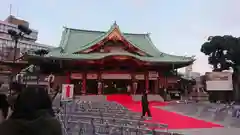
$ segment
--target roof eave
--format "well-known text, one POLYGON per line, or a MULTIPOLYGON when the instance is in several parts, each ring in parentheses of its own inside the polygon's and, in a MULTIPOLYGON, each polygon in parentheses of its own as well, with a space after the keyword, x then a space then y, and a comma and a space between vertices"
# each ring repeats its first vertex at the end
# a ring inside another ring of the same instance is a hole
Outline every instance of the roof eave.
MULTIPOLYGON (((77 60, 81 61, 92 60, 96 60, 105 59, 103 58, 107 57, 109 56, 100 57, 96 59, 97 58, 75 58, 71 57, 57 56, 42 56, 32 55, 28 55, 24 57, 28 59, 30 58, 33 59, 45 59, 60 60, 77 60)), ((166 63, 170 64, 185 65, 187 66, 192 64, 195 61, 193 60, 185 60, 187 61, 179 60, 175 61, 169 60, 170 61, 164 60, 154 61, 144 60, 137 58, 135 59, 139 59, 137 60, 142 61, 152 63, 161 64, 166 63)), ((134 56, 129 56, 132 57, 134 56)))

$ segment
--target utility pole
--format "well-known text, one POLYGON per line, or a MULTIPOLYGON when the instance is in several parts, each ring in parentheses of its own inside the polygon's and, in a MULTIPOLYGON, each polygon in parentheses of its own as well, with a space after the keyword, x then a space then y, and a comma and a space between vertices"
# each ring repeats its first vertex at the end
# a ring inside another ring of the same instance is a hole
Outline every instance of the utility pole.
MULTIPOLYGON (((32 33, 32 31, 27 27, 23 25, 18 25, 18 30, 20 31, 18 31, 11 29, 8 30, 8 33, 11 37, 15 44, 14 45, 14 52, 13 61, 13 65, 15 65, 16 61, 17 53, 17 49, 18 49, 17 47, 19 40, 23 38, 25 34, 28 35, 32 33)), ((10 88, 10 94, 12 94, 11 87, 13 80, 14 75, 15 75, 13 71, 12 72, 12 73, 10 77, 10 84, 9 82, 10 88)))

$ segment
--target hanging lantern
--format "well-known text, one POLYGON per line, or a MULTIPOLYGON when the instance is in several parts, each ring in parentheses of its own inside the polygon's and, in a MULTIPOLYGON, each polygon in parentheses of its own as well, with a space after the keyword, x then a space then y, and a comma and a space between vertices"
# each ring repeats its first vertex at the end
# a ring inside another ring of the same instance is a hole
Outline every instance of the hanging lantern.
POLYGON ((100 82, 98 82, 98 88, 99 90, 102 86, 102 83, 100 82))
POLYGON ((137 90, 138 86, 138 84, 139 83, 135 82, 133 84, 135 90, 137 90))
POLYGON ((48 77, 48 81, 49 83, 53 83, 54 82, 55 76, 52 74, 51 73, 48 77))
POLYGON ((48 77, 48 81, 50 89, 51 88, 53 88, 54 80, 55 80, 55 76, 52 74, 51 73, 48 77))
POLYGON ((17 74, 16 77, 16 82, 21 83, 23 79, 23 74, 17 74))

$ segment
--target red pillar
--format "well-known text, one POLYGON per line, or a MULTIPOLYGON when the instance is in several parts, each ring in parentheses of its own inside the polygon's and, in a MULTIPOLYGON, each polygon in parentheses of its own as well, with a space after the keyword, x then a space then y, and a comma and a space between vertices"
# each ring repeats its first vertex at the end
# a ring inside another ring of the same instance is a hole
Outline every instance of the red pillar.
POLYGON ((149 75, 147 71, 145 74, 145 90, 143 91, 148 91, 149 93, 149 75))
POLYGON ((131 94, 135 94, 136 90, 135 86, 134 85, 135 81, 136 83, 135 75, 136 74, 132 72, 131 75, 131 86, 130 84, 131 88, 131 94))
POLYGON ((85 95, 86 93, 86 76, 87 78, 86 73, 83 73, 82 76, 82 94, 85 95))
POLYGON ((164 78, 165 81, 164 85, 165 83, 165 88, 169 87, 168 86, 168 77, 166 75, 164 78))
POLYGON ((154 93, 157 94, 158 94, 160 89, 159 87, 160 81, 160 76, 158 75, 156 82, 155 80, 155 85, 154 90, 155 88, 154 93))

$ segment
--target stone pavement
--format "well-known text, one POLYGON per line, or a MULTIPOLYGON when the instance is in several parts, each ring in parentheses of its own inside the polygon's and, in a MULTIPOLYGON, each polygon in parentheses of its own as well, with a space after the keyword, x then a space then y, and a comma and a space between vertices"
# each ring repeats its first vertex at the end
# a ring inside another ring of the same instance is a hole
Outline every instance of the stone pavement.
POLYGON ((208 129, 194 129, 178 130, 171 130, 169 131, 180 133, 186 135, 235 135, 239 134, 240 130, 240 128, 210 128, 208 129))
POLYGON ((219 108, 223 108, 224 106, 223 104, 199 103, 192 103, 190 104, 174 104, 166 106, 155 106, 155 108, 158 108, 181 114, 187 116, 192 117, 198 119, 207 121, 222 125, 225 127, 223 128, 219 128, 199 129, 192 129, 174 130, 170 130, 178 133, 182 133, 188 135, 211 135, 215 134, 220 135, 235 135, 239 134, 240 130, 240 119, 238 118, 232 117, 232 109, 223 109, 219 111, 218 112, 219 108))

